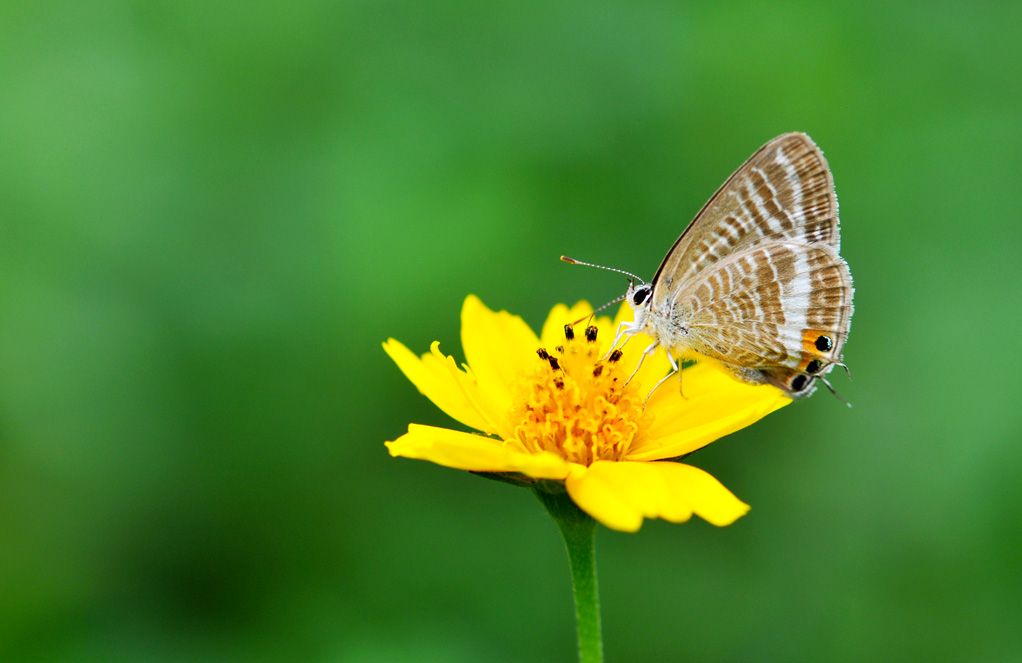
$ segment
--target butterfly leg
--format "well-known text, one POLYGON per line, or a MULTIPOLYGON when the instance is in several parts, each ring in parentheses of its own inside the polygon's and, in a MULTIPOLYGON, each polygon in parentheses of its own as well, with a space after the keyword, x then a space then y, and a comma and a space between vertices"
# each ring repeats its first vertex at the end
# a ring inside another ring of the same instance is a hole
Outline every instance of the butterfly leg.
POLYGON ((649 345, 642 354, 638 363, 635 369, 628 379, 624 384, 626 385, 634 378, 646 357, 653 353, 659 345, 659 341, 656 341, 649 345))
POLYGON ((682 387, 683 373, 679 365, 680 364, 675 363, 676 360, 668 354, 668 355, 671 360, 674 371, 678 373, 679 389, 679 394, 683 399, 687 399, 684 395, 682 387))
POLYGON ((614 352, 622 338, 627 335, 629 336, 637 332, 638 330, 633 322, 623 321, 618 326, 614 340, 609 349, 604 359, 605 360, 614 352))
POLYGON ((644 403, 644 407, 657 388, 676 373, 679 375, 679 384, 680 386, 681 370, 677 362, 671 354, 667 351, 667 355, 672 367, 671 371, 657 383, 649 393, 644 403))

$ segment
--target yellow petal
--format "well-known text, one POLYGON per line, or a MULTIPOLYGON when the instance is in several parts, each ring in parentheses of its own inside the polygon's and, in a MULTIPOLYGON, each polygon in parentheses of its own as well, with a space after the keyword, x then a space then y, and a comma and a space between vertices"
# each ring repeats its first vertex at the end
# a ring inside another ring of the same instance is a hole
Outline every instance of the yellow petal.
POLYGON ((396 339, 390 339, 382 345, 384 349, 410 381, 428 398, 444 412, 456 420, 472 428, 485 431, 492 428, 487 419, 467 397, 444 359, 433 354, 426 354, 419 358, 396 339))
POLYGON ((648 428, 648 436, 628 454, 627 460, 655 460, 678 457, 696 450, 724 436, 747 426, 792 401, 778 388, 768 385, 749 385, 736 380, 707 362, 701 362, 683 371, 682 384, 684 398, 679 392, 677 383, 672 379, 660 387, 648 401, 646 411, 653 414, 654 420, 648 428))
POLYGON ((489 309, 473 294, 465 299, 462 311, 462 343, 467 361, 479 383, 480 389, 488 395, 497 409, 505 413, 511 407, 511 386, 521 371, 529 367, 539 346, 539 341, 535 334, 521 318, 505 311, 495 312, 489 309))
POLYGON ((722 526, 730 524, 747 512, 749 507, 738 499, 712 476, 698 468, 674 462, 630 462, 598 461, 585 470, 574 466, 566 481, 567 492, 581 509, 606 526, 616 530, 632 532, 639 529, 644 518, 660 517, 672 522, 685 522, 695 513, 712 524, 722 526))
POLYGON ((517 444, 479 435, 411 423, 407 433, 394 441, 385 443, 391 455, 426 460, 448 467, 471 471, 496 472, 517 472, 536 478, 561 480, 568 474, 568 464, 564 459, 547 452, 535 454, 526 453, 517 444))
POLYGON ((503 395, 482 389, 470 367, 466 366, 464 371, 459 368, 452 356, 442 354, 439 350, 439 343, 434 341, 431 345, 431 352, 434 357, 445 366, 466 399, 471 404, 484 420, 485 426, 482 430, 488 434, 496 434, 504 440, 513 437, 501 425, 507 423, 506 412, 507 404, 503 399, 503 395))

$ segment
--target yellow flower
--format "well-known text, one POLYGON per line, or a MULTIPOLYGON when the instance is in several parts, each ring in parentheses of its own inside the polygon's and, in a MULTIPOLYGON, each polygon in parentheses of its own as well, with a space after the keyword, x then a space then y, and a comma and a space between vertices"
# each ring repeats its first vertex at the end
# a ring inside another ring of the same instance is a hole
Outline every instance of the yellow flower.
POLYGON ((694 513, 713 524, 724 527, 746 513, 749 508, 706 471, 673 461, 753 422, 791 402, 777 387, 743 385, 703 360, 683 370, 683 396, 672 378, 644 402, 650 390, 670 367, 662 352, 648 357, 632 379, 628 381, 650 339, 640 337, 604 359, 619 322, 632 319, 630 306, 623 305, 615 321, 603 316, 574 331, 564 325, 593 313, 588 303, 554 306, 538 338, 519 316, 489 310, 476 296, 468 296, 462 309, 462 341, 468 365, 458 366, 453 357, 441 354, 438 341, 420 358, 392 338, 383 347, 413 384, 448 415, 485 435, 415 424, 402 437, 386 443, 391 455, 428 460, 444 466, 476 472, 509 473, 526 481, 551 480, 562 483, 576 505, 609 528, 636 532, 645 518, 660 517, 673 522, 685 522, 694 513))

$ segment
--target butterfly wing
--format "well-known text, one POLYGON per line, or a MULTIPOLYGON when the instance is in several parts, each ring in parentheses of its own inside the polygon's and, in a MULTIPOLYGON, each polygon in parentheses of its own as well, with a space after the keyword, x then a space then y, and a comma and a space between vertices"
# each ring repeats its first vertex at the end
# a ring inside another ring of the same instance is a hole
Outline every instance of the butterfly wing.
POLYGON ((848 265, 828 243, 809 245, 790 242, 768 242, 734 252, 683 286, 669 302, 670 317, 685 327, 687 348, 717 360, 738 378, 751 383, 769 382, 783 389, 791 396, 804 396, 811 392, 815 377, 829 372, 841 359, 841 351, 850 327, 853 289, 848 265))
POLYGON ((653 307, 663 307, 670 298, 677 285, 690 282, 705 268, 741 250, 766 242, 790 241, 808 245, 821 243, 839 250, 838 207, 831 173, 822 153, 806 134, 790 133, 775 138, 761 148, 731 176, 706 204, 668 253, 653 279, 653 307))

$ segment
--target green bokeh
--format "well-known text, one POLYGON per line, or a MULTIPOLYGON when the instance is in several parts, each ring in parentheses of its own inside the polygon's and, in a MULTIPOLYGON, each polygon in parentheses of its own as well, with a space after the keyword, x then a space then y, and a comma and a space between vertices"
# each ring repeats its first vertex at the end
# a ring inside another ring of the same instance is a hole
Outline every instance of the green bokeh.
POLYGON ((604 301, 620 294, 621 278, 557 262, 562 253, 650 275, 686 222, 731 171, 768 138, 790 130, 808 131, 828 154, 842 204, 843 248, 857 285, 854 328, 844 354, 855 379, 835 378, 852 411, 823 393, 713 445, 693 458, 754 508, 732 528, 648 522, 639 534, 598 533, 606 650, 610 661, 1015 661, 1022 657, 1022 345, 1022 39, 1022 3, 525 3, 6 2, 0 35, 0 661, 571 661, 575 653, 567 560, 553 523, 527 492, 421 462, 390 459, 382 446, 412 423, 450 423, 407 383, 379 346, 390 335, 423 352, 433 339, 459 357, 459 309, 469 292, 538 326, 555 302, 604 301))

